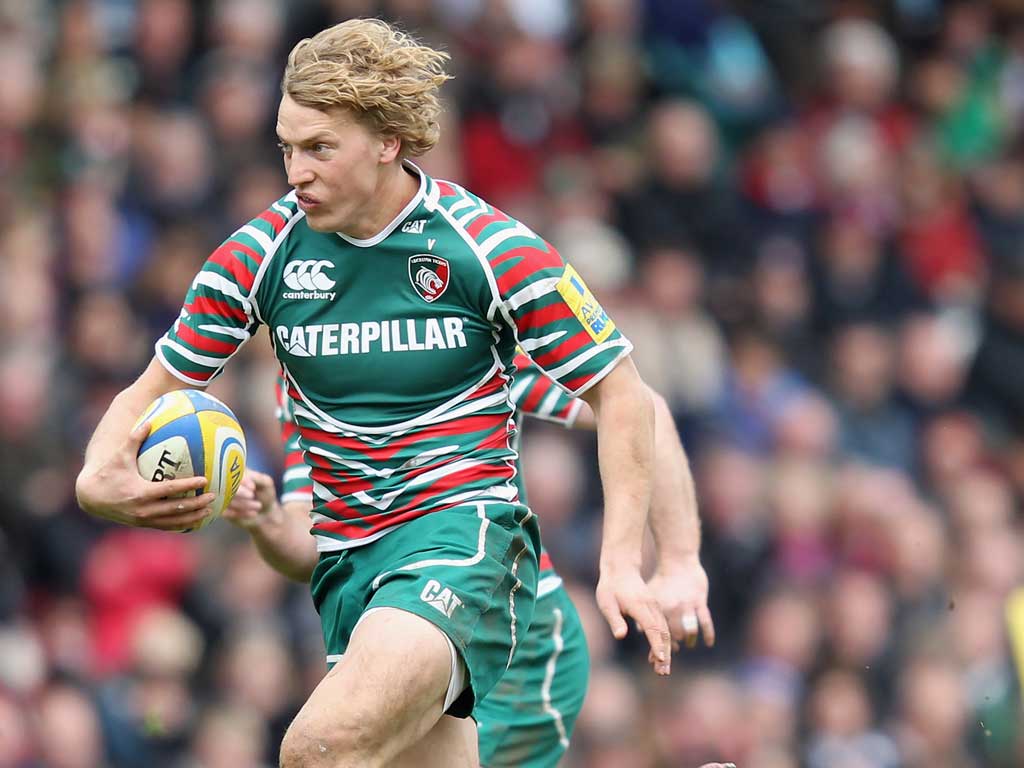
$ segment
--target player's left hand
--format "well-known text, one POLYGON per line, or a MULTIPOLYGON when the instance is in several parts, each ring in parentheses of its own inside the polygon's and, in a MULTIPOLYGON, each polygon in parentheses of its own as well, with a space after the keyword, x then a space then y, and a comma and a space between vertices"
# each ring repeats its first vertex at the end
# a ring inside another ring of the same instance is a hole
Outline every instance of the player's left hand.
POLYGON ((660 564, 648 584, 668 624, 675 647, 682 642, 689 648, 694 648, 698 641, 698 635, 702 633, 705 646, 712 647, 715 641, 715 632, 713 620, 707 605, 709 584, 707 576, 696 554, 685 559, 660 564))
POLYGON ((266 521, 274 519, 278 506, 274 481, 269 475, 247 468, 237 491, 229 506, 222 512, 222 517, 246 530, 254 530, 260 528, 266 521))
POLYGON ((639 630, 644 633, 650 646, 649 660, 658 675, 669 675, 671 667, 671 638, 665 619, 649 587, 643 580, 637 567, 621 565, 606 565, 602 563, 596 594, 597 604, 617 640, 626 637, 628 629, 625 617, 631 617, 636 623, 639 630))

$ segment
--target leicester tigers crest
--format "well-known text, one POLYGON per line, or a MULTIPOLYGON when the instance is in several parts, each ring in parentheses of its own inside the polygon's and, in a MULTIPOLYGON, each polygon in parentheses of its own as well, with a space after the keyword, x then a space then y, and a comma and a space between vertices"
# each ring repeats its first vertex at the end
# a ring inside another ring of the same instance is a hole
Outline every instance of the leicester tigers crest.
POLYGON ((408 264, 409 278, 416 292, 428 303, 432 303, 442 295, 448 287, 450 272, 448 261, 443 258, 426 254, 418 254, 410 257, 408 264))

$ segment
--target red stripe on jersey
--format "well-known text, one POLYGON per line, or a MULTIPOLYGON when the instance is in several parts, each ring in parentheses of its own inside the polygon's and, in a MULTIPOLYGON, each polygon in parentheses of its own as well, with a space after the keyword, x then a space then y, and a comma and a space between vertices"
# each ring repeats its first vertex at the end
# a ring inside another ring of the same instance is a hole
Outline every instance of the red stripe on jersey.
POLYGON ((202 370, 192 370, 182 367, 178 367, 176 370, 192 379, 205 382, 209 380, 212 376, 214 372, 202 370))
POLYGON ((224 316, 243 321, 248 321, 247 316, 243 310, 224 300, 198 295, 194 295, 192 302, 185 305, 185 309, 191 314, 214 315, 224 316))
POLYGON ((310 481, 318 483, 331 491, 335 496, 339 497, 363 491, 371 490, 373 486, 372 480, 362 479, 331 464, 329 460, 314 453, 306 453, 306 462, 311 466, 310 481))
POLYGON ((493 209, 493 213, 481 215, 471 222, 466 228, 467 233, 475 240, 486 227, 493 223, 504 222, 508 222, 508 216, 498 209, 493 209))
POLYGON ((456 504, 424 510, 421 505, 422 501, 437 495, 495 475, 494 485, 511 478, 511 468, 502 464, 471 467, 444 477, 422 491, 405 504, 393 510, 362 516, 342 500, 333 500, 324 506, 330 513, 347 516, 352 522, 340 521, 320 522, 313 526, 313 530, 340 534, 352 539, 361 539, 398 524, 457 505, 456 504))
MULTIPOLYGON (((536 245, 529 245, 525 246, 520 246, 488 256, 488 262, 493 269, 507 261, 513 258, 527 258, 533 260, 537 259, 536 254, 544 254, 545 257, 550 256, 550 252, 544 251, 536 245)), ((559 255, 557 262, 552 264, 545 263, 544 266, 561 266, 562 262, 559 255)), ((540 240, 544 245, 550 249, 546 241, 540 240)))
POLYGON ((200 334, 183 322, 178 324, 175 333, 180 340, 202 352, 229 355, 234 352, 237 346, 237 342, 222 340, 200 334))
POLYGON ((551 414, 557 419, 566 420, 570 417, 573 404, 573 400, 568 400, 565 405, 551 414))
POLYGON ((257 217, 270 225, 275 236, 280 232, 288 221, 279 213, 272 209, 267 209, 257 217))
POLYGON ((532 363, 530 357, 522 353, 516 353, 516 354, 513 360, 513 364, 517 372, 525 370, 531 367, 532 363))
POLYGON ((533 329, 537 329, 554 322, 574 317, 572 309, 562 301, 558 301, 550 305, 533 310, 515 318, 517 328, 523 336, 524 332, 533 329))
POLYGON ((440 193, 439 197, 446 197, 453 196, 457 194, 453 185, 444 181, 437 181, 436 183, 440 193))
POLYGON ((496 279, 500 291, 503 296, 509 295, 516 286, 539 271, 545 269, 559 269, 565 266, 559 253, 545 242, 548 251, 535 246, 523 246, 513 249, 491 262, 492 269, 513 256, 521 256, 522 260, 510 268, 496 279))
POLYGON ((517 405, 523 411, 527 413, 536 413, 543 399, 550 391, 553 385, 552 381, 543 375, 537 374, 527 391, 526 395, 517 405))
MULTIPOLYGON (((388 517, 387 523, 368 528, 354 523, 341 521, 324 521, 313 525, 313 532, 334 533, 351 540, 358 540, 366 538, 383 529, 424 516, 434 510, 411 509, 388 517)), ((331 501, 326 508, 337 514, 342 514, 342 510, 348 511, 347 517, 358 517, 354 510, 338 501, 331 501)))
POLYGON ((260 264, 263 258, 254 250, 236 241, 229 241, 216 249, 210 257, 210 262, 219 265, 235 278, 244 293, 248 293, 251 289, 255 278, 254 274, 237 255, 236 251, 242 252, 260 264))
POLYGON ((592 373, 565 381, 563 384, 566 388, 573 392, 577 391, 581 387, 588 383, 596 375, 592 373))
POLYGON ((546 369, 555 367, 569 357, 575 352, 590 343, 591 339, 587 331, 581 331, 560 343, 552 349, 536 356, 536 363, 546 369))
POLYGON ((553 564, 551 560, 550 555, 545 551, 543 551, 540 556, 539 561, 539 570, 553 570, 553 564))
POLYGON ((384 446, 373 446, 354 438, 336 435, 318 430, 301 428, 301 432, 308 442, 325 444, 358 454, 361 461, 365 463, 383 462, 393 458, 401 450, 418 443, 436 438, 480 432, 499 432, 507 434, 508 413, 497 413, 472 416, 428 426, 423 430, 397 438, 384 446))

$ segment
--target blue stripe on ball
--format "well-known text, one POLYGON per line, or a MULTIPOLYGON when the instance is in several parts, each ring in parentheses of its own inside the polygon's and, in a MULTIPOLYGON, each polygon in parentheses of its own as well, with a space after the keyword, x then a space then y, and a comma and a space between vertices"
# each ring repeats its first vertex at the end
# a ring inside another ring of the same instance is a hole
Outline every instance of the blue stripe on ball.
POLYGON ((223 404, 211 396, 201 391, 188 389, 183 391, 192 403, 196 411, 213 411, 222 413, 235 419, 234 413, 223 404))

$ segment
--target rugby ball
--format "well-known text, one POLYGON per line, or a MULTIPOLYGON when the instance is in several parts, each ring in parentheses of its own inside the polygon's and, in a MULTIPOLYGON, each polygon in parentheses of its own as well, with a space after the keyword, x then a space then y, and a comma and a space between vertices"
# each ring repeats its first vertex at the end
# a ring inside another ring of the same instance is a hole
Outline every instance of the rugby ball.
MULTIPOLYGON (((200 390, 187 389, 170 392, 158 398, 143 412, 135 426, 147 421, 151 424, 150 432, 140 448, 137 463, 140 474, 149 481, 156 481, 201 475, 208 479, 202 493, 213 492, 217 496, 211 506, 214 513, 196 527, 203 527, 224 511, 237 491, 245 470, 246 450, 244 434, 233 412, 218 399, 200 390)), ((193 491, 184 495, 193 496, 200 493, 193 491)))

